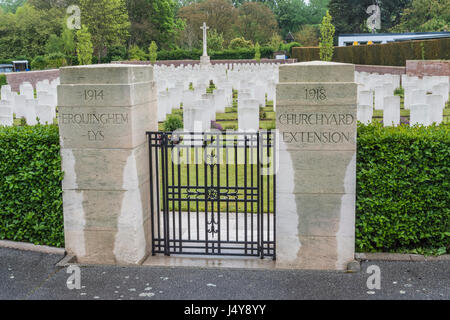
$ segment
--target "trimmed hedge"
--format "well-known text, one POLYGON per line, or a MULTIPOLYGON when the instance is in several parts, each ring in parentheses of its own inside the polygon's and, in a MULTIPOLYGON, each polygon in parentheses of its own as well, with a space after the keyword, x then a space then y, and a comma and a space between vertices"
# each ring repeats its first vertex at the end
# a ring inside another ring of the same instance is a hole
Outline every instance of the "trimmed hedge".
MULTIPOLYGON (((255 49, 253 48, 251 49, 228 49, 221 51, 209 51, 210 58, 213 60, 230 60, 249 59, 253 59, 255 55, 255 49)), ((199 60, 202 55, 202 50, 195 49, 190 51, 179 49, 174 50, 166 51, 165 50, 159 51, 157 57, 158 60, 199 60)), ((260 47, 261 58, 272 58, 274 50, 270 47, 260 47)))
MULTIPOLYGON (((443 39, 396 42, 386 44, 364 45, 341 47, 334 47, 333 61, 340 62, 367 65, 406 66, 406 60, 446 60, 450 59, 450 37, 443 39)), ((318 47, 296 47, 292 49, 292 58, 296 59, 300 62, 307 61, 320 60, 318 47)))
POLYGON ((54 125, 39 125, 35 126, 13 127, 0 127, 0 239, 5 239, 59 247, 64 247, 62 200, 62 190, 61 183, 63 176, 61 169, 61 164, 58 127, 54 125))
POLYGON ((6 85, 7 85, 7 78, 5 74, 0 74, 0 89, 1 87, 1 86, 6 85))
POLYGON ((360 125, 358 129, 357 192, 356 247, 358 252, 381 251, 391 252, 408 251, 441 253, 450 252, 450 127, 444 125, 428 127, 412 127, 402 126, 395 128, 390 127, 384 128, 379 124, 373 124, 368 126, 360 125))

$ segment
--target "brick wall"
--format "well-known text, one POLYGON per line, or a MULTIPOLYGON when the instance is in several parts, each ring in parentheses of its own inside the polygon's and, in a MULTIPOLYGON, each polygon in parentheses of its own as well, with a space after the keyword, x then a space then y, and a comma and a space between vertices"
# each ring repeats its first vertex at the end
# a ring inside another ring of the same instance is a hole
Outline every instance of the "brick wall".
POLYGON ((20 84, 24 82, 30 82, 33 86, 35 88, 37 82, 47 79, 51 81, 59 77, 59 69, 53 69, 51 70, 32 71, 26 72, 20 72, 6 73, 7 81, 10 86, 11 86, 12 90, 18 92, 20 84))
POLYGON ((382 74, 395 74, 399 75, 407 73, 406 72, 406 68, 404 67, 387 66, 371 65, 356 65, 355 68, 356 71, 361 72, 375 73, 382 74))
POLYGON ((450 76, 450 60, 408 60, 406 63, 406 73, 411 76, 420 76, 418 77, 427 76, 450 76))

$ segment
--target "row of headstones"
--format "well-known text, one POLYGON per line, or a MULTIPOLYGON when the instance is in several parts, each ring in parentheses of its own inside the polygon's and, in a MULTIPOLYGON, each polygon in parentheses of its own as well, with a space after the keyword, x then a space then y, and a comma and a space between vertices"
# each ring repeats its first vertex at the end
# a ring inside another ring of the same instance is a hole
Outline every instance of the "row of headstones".
POLYGON ((5 85, 1 87, 0 112, 0 125, 12 126, 14 121, 14 113, 16 118, 24 118, 28 125, 36 125, 38 122, 42 124, 51 124, 56 116, 57 94, 57 87, 59 84, 59 78, 52 81, 46 80, 40 81, 36 83, 36 97, 35 99, 34 89, 31 83, 27 82, 23 82, 19 87, 19 93, 12 91, 10 85, 5 85))
POLYGON ((384 75, 363 73, 356 72, 355 77, 358 87, 358 120, 363 123, 371 123, 374 110, 383 110, 383 122, 384 126, 400 125, 400 112, 401 100, 399 96, 394 95, 395 90, 403 86, 404 92, 404 108, 410 110, 410 126, 418 124, 428 126, 434 123, 439 124, 443 121, 443 113, 449 98, 449 77, 424 77, 420 79, 417 77, 411 77, 407 75, 394 75, 388 74, 384 75))
POLYGON ((154 70, 158 89, 158 121, 164 121, 167 115, 182 105, 183 109, 184 127, 186 131, 197 131, 209 129, 212 121, 216 121, 216 113, 225 113, 225 108, 233 105, 233 89, 238 91, 238 121, 239 131, 259 130, 259 108, 265 106, 266 100, 274 102, 274 110, 276 105, 275 90, 278 77, 278 64, 218 64, 208 66, 190 65, 177 67, 173 66, 156 66, 154 70), (211 93, 206 93, 212 82, 215 88, 211 93))

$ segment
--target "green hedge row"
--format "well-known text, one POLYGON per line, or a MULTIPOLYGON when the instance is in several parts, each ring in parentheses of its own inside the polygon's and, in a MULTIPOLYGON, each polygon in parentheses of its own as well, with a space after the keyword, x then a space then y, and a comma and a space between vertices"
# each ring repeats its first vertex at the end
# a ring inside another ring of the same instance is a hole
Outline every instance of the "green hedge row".
MULTIPOLYGON (((253 47, 252 49, 235 49, 237 50, 228 49, 221 51, 209 51, 210 58, 213 60, 230 60, 249 59, 253 59, 255 55, 255 51, 253 47)), ((177 50, 163 51, 159 51, 157 57, 158 60, 199 60, 202 54, 201 50, 196 49, 189 51, 190 50, 175 49, 177 50)), ((261 54, 261 58, 272 58, 274 50, 270 47, 261 47, 260 50, 261 54)))
MULTIPOLYGON (((364 45, 341 47, 334 47, 333 61, 340 62, 367 65, 406 66, 406 60, 446 60, 450 59, 450 38, 418 41, 413 41, 395 42, 386 44, 364 45)), ((320 60, 318 47, 296 47, 292 49, 292 58, 296 58, 300 62, 307 61, 320 60)))
POLYGON ((0 74, 0 89, 1 87, 1 86, 6 85, 7 85, 7 79, 5 74, 0 74))
MULTIPOLYGON (((407 251, 443 253, 450 252, 450 127, 443 125, 436 127, 411 127, 383 128, 379 123, 367 126, 360 125, 358 129, 357 195, 356 210, 356 247, 358 252, 379 251, 392 252, 407 251)), ((60 162, 58 129, 56 125, 45 126, 39 125, 34 127, 0 127, 0 238, 56 246, 64 246, 61 183, 63 177, 60 162)))
POLYGON ((384 128, 379 123, 367 126, 360 125, 358 130, 357 193, 356 247, 358 252, 377 251, 428 250, 441 253, 450 252, 450 128, 444 125, 429 127, 412 127, 384 128))
POLYGON ((60 247, 64 247, 63 217, 62 210, 62 191, 61 184, 62 178, 58 127, 54 125, 39 125, 35 126, 13 127, 0 127, 0 239, 6 239, 60 247))

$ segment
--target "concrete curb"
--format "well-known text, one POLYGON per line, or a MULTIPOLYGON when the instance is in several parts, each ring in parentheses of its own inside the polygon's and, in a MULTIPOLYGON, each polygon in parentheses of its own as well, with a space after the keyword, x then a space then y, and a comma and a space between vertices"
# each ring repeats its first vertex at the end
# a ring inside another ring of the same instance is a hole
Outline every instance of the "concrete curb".
POLYGON ((31 251, 50 254, 54 254, 65 255, 65 249, 63 248, 50 247, 50 246, 35 245, 30 243, 18 242, 6 240, 0 240, 0 248, 7 248, 27 251, 31 251))
POLYGON ((425 261, 423 262, 430 261, 450 261, 450 254, 447 254, 439 256, 427 256, 416 254, 409 254, 387 253, 355 253, 355 260, 386 261, 412 261, 416 262, 425 261))

